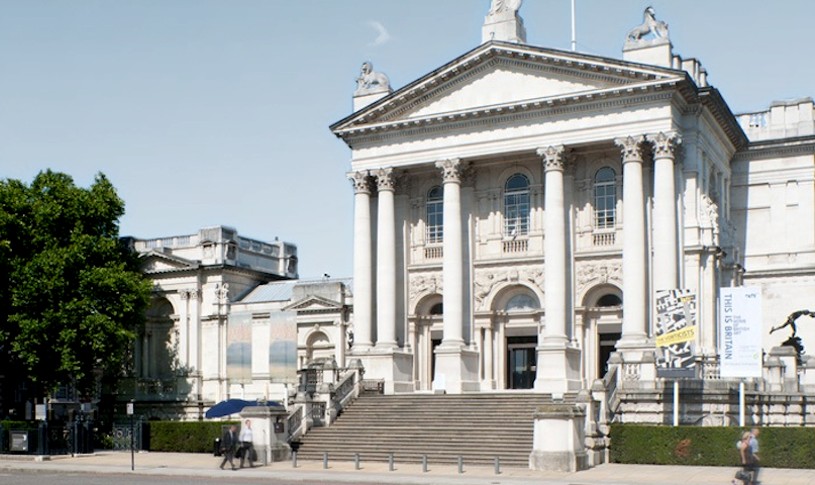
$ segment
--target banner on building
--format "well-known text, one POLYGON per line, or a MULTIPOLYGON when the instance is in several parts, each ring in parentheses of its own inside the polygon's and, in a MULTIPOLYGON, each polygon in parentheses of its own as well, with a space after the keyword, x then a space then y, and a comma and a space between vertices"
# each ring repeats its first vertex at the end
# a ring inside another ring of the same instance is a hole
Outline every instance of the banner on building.
POLYGON ((719 331, 720 376, 724 378, 745 378, 762 376, 762 297, 760 287, 732 287, 721 289, 720 294, 719 323, 718 327, 719 331))
POLYGON ((270 316, 269 371, 271 382, 297 382, 297 331, 296 312, 280 311, 282 312, 272 312, 270 316))
POLYGON ((689 290, 674 289, 656 291, 656 315, 657 319, 655 331, 657 351, 657 376, 668 378, 691 378, 695 376, 695 371, 693 350, 697 332, 697 302, 696 295, 689 290))
POLYGON ((251 313, 245 312, 236 312, 229 315, 228 320, 226 361, 228 381, 233 384, 244 384, 251 383, 252 379, 252 317, 251 313))

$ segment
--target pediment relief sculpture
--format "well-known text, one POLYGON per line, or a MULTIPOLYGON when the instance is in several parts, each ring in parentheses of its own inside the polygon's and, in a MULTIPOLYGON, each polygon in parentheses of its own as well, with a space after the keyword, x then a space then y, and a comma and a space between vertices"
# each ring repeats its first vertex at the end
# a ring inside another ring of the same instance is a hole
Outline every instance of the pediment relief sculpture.
POLYGON ((622 281, 622 267, 620 264, 606 263, 585 263, 577 265, 577 283, 581 293, 587 286, 603 283, 613 282, 619 285, 622 281))
POLYGON ((474 281, 474 294, 477 310, 489 310, 487 304, 491 300, 490 296, 508 283, 525 283, 536 287, 543 293, 544 276, 543 267, 527 267, 511 268, 497 271, 493 268, 488 268, 481 271, 476 270, 474 281))

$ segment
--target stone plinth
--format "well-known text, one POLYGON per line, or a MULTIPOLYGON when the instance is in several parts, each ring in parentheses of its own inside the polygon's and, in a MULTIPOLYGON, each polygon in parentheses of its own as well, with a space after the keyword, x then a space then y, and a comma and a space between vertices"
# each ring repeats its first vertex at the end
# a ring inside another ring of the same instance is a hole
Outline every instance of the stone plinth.
POLYGON ((452 347, 447 349, 442 345, 435 349, 436 360, 433 387, 434 391, 443 392, 451 394, 459 394, 463 392, 470 392, 479 390, 478 360, 478 353, 469 349, 452 347))
POLYGON ((258 455, 258 464, 267 465, 276 461, 285 461, 290 458, 291 450, 287 441, 287 432, 285 425, 287 418, 287 411, 283 408, 271 408, 267 406, 245 407, 240 414, 242 427, 247 419, 251 422, 253 434, 253 445, 258 455))
POLYGON ((662 67, 671 68, 673 62, 672 45, 668 39, 659 39, 651 41, 641 41, 637 43, 626 43, 623 49, 623 60, 628 61, 659 66, 662 67))
POLYGON ((544 344, 537 348, 536 379, 534 385, 534 391, 562 395, 567 392, 579 390, 581 385, 580 374, 580 350, 560 345, 549 346, 544 344))
POLYGON ((492 40, 526 44, 526 31, 522 20, 515 11, 508 10, 489 15, 485 18, 485 22, 482 28, 482 42, 488 42, 492 40))
POLYGON ((529 462, 529 468, 535 470, 573 472, 588 469, 588 456, 584 447, 585 436, 584 427, 586 416, 583 407, 571 404, 548 404, 539 407, 534 416, 534 431, 533 450, 530 455, 529 462))
POLYGON ((412 392, 414 388, 412 371, 413 367, 413 355, 398 349, 373 349, 369 352, 358 356, 365 370, 365 379, 384 381, 384 394, 392 394, 399 392, 412 392))

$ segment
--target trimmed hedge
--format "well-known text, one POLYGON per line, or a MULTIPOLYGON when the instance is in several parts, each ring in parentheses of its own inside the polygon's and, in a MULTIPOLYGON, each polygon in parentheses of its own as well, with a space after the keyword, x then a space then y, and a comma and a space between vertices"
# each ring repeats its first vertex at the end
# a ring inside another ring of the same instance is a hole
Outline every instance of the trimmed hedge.
MULTIPOLYGON (((655 426, 624 424, 613 424, 610 433, 611 443, 610 454, 613 463, 714 466, 739 466, 740 459, 736 444, 745 429, 736 427, 666 426, 655 426)), ((762 466, 778 468, 813 468, 812 458, 815 454, 815 428, 792 427, 770 427, 761 429, 759 440, 762 466)))
POLYGON ((215 438, 220 438, 223 426, 240 423, 231 421, 219 421, 215 422, 203 421, 180 422, 176 421, 149 421, 150 440, 149 451, 167 452, 212 453, 215 438))

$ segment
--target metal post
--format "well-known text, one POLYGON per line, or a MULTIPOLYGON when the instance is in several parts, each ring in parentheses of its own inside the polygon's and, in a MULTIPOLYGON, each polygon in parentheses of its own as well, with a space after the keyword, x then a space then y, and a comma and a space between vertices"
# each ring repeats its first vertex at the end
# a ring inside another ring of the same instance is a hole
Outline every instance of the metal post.
POLYGON ((740 427, 744 427, 746 422, 745 417, 746 398, 745 393, 745 385, 743 379, 739 383, 739 423, 740 427))
POLYGON ((130 424, 131 444, 130 449, 131 447, 131 471, 134 471, 134 435, 135 437, 134 428, 134 423, 133 416, 131 413, 130 418, 130 424))
POLYGON ((328 469, 328 454, 329 453, 325 452, 323 454, 323 469, 328 469))
POLYGON ((496 456, 494 460, 494 470, 496 475, 498 475, 501 473, 500 470, 500 457, 496 456))
POLYGON ((354 455, 355 469, 358 470, 360 469, 360 457, 359 453, 355 453, 354 455))
POLYGON ((293 468, 297 468, 297 453, 296 451, 292 453, 292 466, 293 468))
POLYGON ((422 472, 425 473, 428 471, 428 466, 427 455, 423 455, 422 458, 422 472))
POLYGON ((571 0, 571 29, 572 33, 571 44, 571 50, 576 52, 576 25, 575 4, 575 0, 571 0))
POLYGON ((389 453, 389 471, 394 471, 394 455, 393 453, 389 453))
POLYGON ((460 456, 458 458, 458 473, 461 474, 463 473, 463 458, 464 457, 460 456))
POLYGON ((673 386, 673 426, 675 427, 679 426, 679 381, 674 379, 673 386))

